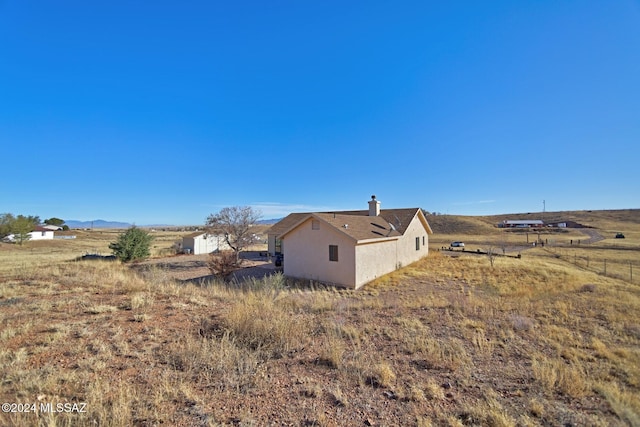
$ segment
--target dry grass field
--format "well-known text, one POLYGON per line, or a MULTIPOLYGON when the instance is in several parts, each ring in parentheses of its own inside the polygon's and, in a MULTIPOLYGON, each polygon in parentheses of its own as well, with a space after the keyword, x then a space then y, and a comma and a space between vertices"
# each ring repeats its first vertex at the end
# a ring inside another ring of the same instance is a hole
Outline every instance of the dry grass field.
MULTIPOLYGON (((569 241, 589 238, 578 230, 540 236, 550 244, 530 248, 523 233, 506 233, 492 226, 496 218, 429 217, 434 233, 429 257, 355 291, 292 282, 279 275, 234 284, 181 282, 159 266, 135 268, 115 262, 75 260, 86 251, 107 253, 117 231, 82 231, 74 241, 30 242, 21 247, 0 244, 0 402, 16 403, 0 412, 0 426, 121 426, 312 425, 517 426, 558 425, 623 426, 640 424, 640 276, 631 278, 620 271, 599 272, 597 259, 619 260, 623 266, 640 262, 640 211, 571 213, 578 222, 594 227, 605 239, 592 244, 571 245, 569 241), (486 255, 437 250, 454 239, 468 242, 468 250, 522 246, 521 258, 497 257, 492 265, 486 255), (612 238, 618 230, 626 234, 624 241, 612 238)), ((163 256, 179 234, 158 231, 153 253, 163 256)))

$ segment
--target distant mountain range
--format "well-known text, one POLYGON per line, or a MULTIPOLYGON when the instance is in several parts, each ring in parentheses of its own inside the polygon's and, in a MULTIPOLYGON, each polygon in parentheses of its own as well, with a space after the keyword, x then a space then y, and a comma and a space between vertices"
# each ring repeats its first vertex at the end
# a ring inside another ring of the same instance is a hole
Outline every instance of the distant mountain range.
MULTIPOLYGON (((114 228, 123 229, 131 227, 133 224, 122 222, 101 220, 103 219, 98 219, 92 221, 66 220, 65 223, 69 228, 74 229, 108 228, 114 228)), ((269 219, 257 221, 257 224, 267 225, 274 224, 283 218, 279 218, 277 219, 269 219)), ((155 224, 151 225, 141 225, 139 226, 147 228, 152 227, 172 227, 172 225, 164 224, 155 224)))
POLYGON ((99 220, 88 221, 70 220, 66 220, 65 223, 70 228, 74 229, 95 228, 129 228, 132 224, 122 222, 108 221, 97 219, 99 220))

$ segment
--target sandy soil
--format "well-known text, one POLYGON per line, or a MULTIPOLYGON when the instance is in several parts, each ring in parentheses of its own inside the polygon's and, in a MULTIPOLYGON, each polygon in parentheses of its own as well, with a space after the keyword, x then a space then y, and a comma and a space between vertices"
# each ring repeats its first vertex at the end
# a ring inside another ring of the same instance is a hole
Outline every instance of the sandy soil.
MULTIPOLYGON (((155 266, 163 269, 173 278, 182 281, 200 282, 210 280, 214 278, 207 266, 207 261, 210 255, 186 255, 182 254, 169 257, 149 259, 137 264, 136 268, 146 268, 150 266, 155 266)), ((255 252, 247 252, 242 254, 242 268, 234 273, 231 279, 242 280, 249 277, 260 278, 278 271, 272 261, 266 257, 262 256, 263 252, 255 252)))

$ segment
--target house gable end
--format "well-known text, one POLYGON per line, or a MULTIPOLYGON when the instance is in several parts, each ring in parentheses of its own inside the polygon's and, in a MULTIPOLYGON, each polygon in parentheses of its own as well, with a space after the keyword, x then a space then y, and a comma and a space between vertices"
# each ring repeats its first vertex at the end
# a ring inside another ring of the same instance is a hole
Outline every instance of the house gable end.
POLYGON ((280 236, 297 224, 303 219, 312 213, 291 213, 284 218, 279 221, 271 226, 267 231, 268 235, 280 236))
POLYGON ((416 214, 416 215, 420 221, 427 232, 427 234, 433 234, 433 232, 424 214, 421 209, 419 209, 416 214))
POLYGON ((332 230, 334 232, 342 234, 355 241, 356 239, 344 230, 330 223, 324 218, 319 215, 314 213, 311 213, 306 215, 285 231, 278 235, 279 238, 284 239, 286 235, 297 229, 305 223, 310 219, 315 219, 321 221, 321 223, 326 225, 326 227, 320 227, 323 228, 332 230))

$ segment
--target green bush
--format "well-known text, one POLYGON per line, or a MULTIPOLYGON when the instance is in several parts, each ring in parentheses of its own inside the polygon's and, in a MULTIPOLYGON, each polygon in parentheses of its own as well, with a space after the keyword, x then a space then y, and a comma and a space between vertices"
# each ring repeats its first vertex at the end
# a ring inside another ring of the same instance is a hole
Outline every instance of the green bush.
POLYGON ((127 262, 144 259, 150 257, 150 248, 153 237, 146 231, 134 226, 118 236, 118 241, 110 243, 109 248, 112 249, 114 255, 123 262, 127 262))

